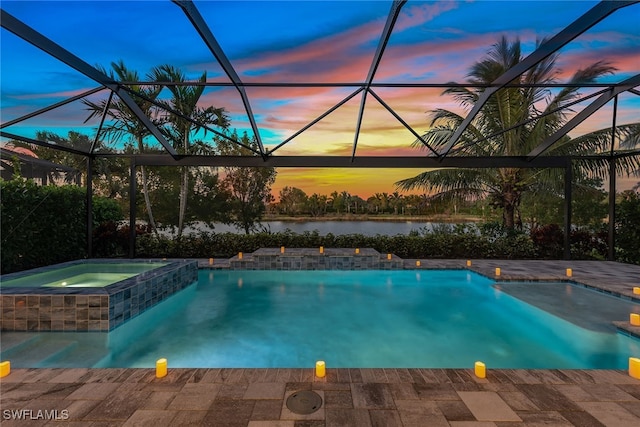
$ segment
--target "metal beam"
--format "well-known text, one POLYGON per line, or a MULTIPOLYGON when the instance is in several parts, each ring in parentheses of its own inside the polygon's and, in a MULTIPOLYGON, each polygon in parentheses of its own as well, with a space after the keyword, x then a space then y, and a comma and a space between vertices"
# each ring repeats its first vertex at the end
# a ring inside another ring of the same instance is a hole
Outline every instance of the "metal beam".
POLYGON ((5 128, 28 119, 39 115, 54 109, 85 97, 105 89, 104 85, 96 88, 88 90, 80 94, 56 103, 33 112, 22 116, 4 123, 0 124, 0 129, 5 128))
POLYGON ((92 201, 93 193, 93 162, 93 158, 89 156, 87 159, 87 170, 86 193, 86 231, 87 257, 91 258, 93 255, 93 199, 92 201))
POLYGON ((266 154, 256 122, 250 104, 248 97, 242 84, 241 80, 221 47, 193 2, 189 0, 171 0, 181 8, 211 52, 215 57, 240 94, 259 148, 261 154, 266 157, 266 154))
POLYGON ((108 99, 104 107, 103 111, 101 115, 101 119, 93 141, 88 152, 93 153, 97 144, 99 140, 100 135, 102 131, 103 127, 105 121, 112 101, 114 93, 115 92, 111 91, 108 99))
POLYGON ((127 106, 172 156, 177 156, 178 154, 157 128, 127 93, 119 89, 119 83, 54 42, 25 24, 5 11, 0 8, 0 22, 1 26, 31 44, 93 80, 116 92, 118 95, 127 106))
POLYGON ((12 160, 15 156, 22 163, 33 165, 38 169, 45 170, 55 170, 67 173, 77 174, 78 170, 74 168, 58 164, 50 161, 37 158, 24 154, 16 152, 0 147, 0 159, 5 160, 12 160))
POLYGON ((258 156, 208 156, 188 155, 175 159, 166 155, 145 154, 133 156, 137 165, 152 166, 204 166, 227 167, 313 167, 322 168, 326 167, 339 168, 445 168, 453 167, 458 168, 564 168, 568 157, 564 156, 545 156, 530 162, 525 156, 516 157, 498 156, 476 157, 450 157, 440 160, 436 157, 400 156, 389 157, 359 156, 352 161, 351 156, 269 156, 266 160, 258 156))
POLYGON ((83 156, 89 156, 89 153, 76 149, 56 144, 52 144, 38 140, 9 133, 4 131, 0 131, 0 136, 20 141, 31 144, 53 149, 67 152, 83 156))
POLYGON ((608 207, 608 233, 607 240, 608 244, 607 259, 610 261, 615 261, 615 237, 616 229, 615 225, 616 219, 616 204, 615 200, 616 196, 616 180, 617 176, 616 171, 616 165, 617 159, 613 157, 609 159, 609 184, 608 207))
POLYGON ((204 129, 226 140, 241 146, 246 149, 257 154, 261 154, 258 150, 230 137, 219 131, 203 123, 201 123, 186 115, 179 111, 174 109, 169 106, 136 91, 127 86, 123 86, 122 89, 127 91, 134 96, 142 99, 164 110, 204 129))
POLYGON ((614 158, 619 159, 623 158, 636 156, 640 156, 640 150, 629 150, 631 151, 618 152, 613 155, 614 158))
POLYGON ((615 261, 615 231, 616 214, 615 210, 616 186, 616 180, 617 176, 616 171, 616 165, 617 159, 615 156, 615 148, 617 124, 618 95, 614 99, 611 132, 611 141, 609 165, 609 184, 608 207, 608 236, 607 240, 608 244, 608 248, 607 257, 609 261, 615 261))
POLYGON ((573 129, 619 94, 636 86, 640 85, 640 73, 626 80, 619 85, 604 93, 576 115, 553 134, 548 137, 528 154, 528 158, 532 159, 535 158, 550 148, 555 143, 573 129))
POLYGON ((355 157, 356 150, 364 112, 368 90, 371 85, 385 49, 387 45, 400 12, 404 4, 406 4, 406 0, 397 0, 393 2, 390 10, 382 33, 368 73, 361 99, 356 126, 352 152, 352 162, 355 157))
POLYGON ((607 92, 608 89, 604 89, 577 99, 565 105, 553 109, 531 118, 522 121, 478 140, 468 142, 452 151, 456 152, 467 147, 484 142, 510 131, 516 129, 529 123, 533 122, 567 108, 585 101, 589 99, 607 92))
POLYGON ((370 88, 369 91, 374 98, 388 111, 408 130, 428 149, 437 157, 440 155, 425 141, 421 135, 420 135, 407 123, 380 97, 372 90, 370 88))
POLYGON ((293 139, 297 136, 311 127, 328 115, 347 102, 364 89, 360 88, 355 91, 346 97, 341 101, 328 110, 306 125, 301 129, 283 141, 271 150, 270 150, 269 154, 271 154, 284 145, 293 139))
MULTIPOLYGON (((366 82, 257 82, 239 82, 237 86, 246 87, 277 88, 305 88, 326 87, 330 88, 339 87, 362 87, 366 85, 366 82)), ((470 88, 485 88, 492 87, 492 83, 477 84, 448 82, 446 83, 425 83, 415 82, 409 83, 387 82, 372 82, 369 87, 404 88, 451 88, 455 87, 470 88)), ((587 83, 583 84, 573 83, 508 83, 500 87, 507 88, 512 87, 535 88, 556 88, 575 87, 584 88, 588 87, 603 88, 609 88, 617 83, 587 83)), ((166 86, 196 86, 219 87, 229 87, 236 85, 231 82, 216 82, 212 81, 198 82, 189 82, 155 81, 153 83, 146 81, 122 81, 121 84, 128 86, 141 86, 155 84, 166 86)))
MULTIPOLYGON (((136 157, 131 157, 130 161, 129 206, 129 258, 135 258, 136 228, 136 192, 137 190, 136 157)), ((175 159, 174 157, 164 156, 169 159, 175 159)))
POLYGON ((564 188, 564 259, 568 261, 571 257, 571 241, 570 239, 571 235, 572 213, 572 183, 573 179, 571 159, 567 159, 565 167, 564 188))
POLYGON ((491 87, 485 90, 474 105, 471 111, 458 127, 443 150, 442 155, 446 156, 481 109, 491 96, 495 92, 527 71, 580 35, 615 11, 638 2, 639 1, 602 1, 596 5, 560 32, 542 44, 531 54, 492 82, 491 87))

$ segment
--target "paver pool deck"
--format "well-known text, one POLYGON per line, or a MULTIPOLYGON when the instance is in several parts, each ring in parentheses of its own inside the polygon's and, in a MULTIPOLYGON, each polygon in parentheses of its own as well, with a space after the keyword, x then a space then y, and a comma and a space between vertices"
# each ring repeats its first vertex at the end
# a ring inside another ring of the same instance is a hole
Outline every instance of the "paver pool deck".
MULTIPOLYGON (((640 381, 630 377, 625 370, 566 370, 488 369, 486 379, 477 378, 471 369, 332 369, 329 365, 326 378, 315 378, 313 369, 170 369, 166 377, 157 379, 153 369, 15 369, 0 381, 1 426, 62 425, 93 426, 183 426, 187 425, 271 427, 368 426, 450 426, 454 427, 523 426, 640 426, 640 381), (299 390, 315 390, 324 401, 319 411, 306 415, 295 414, 286 407, 286 399, 299 390), (65 420, 38 420, 39 411, 47 411, 65 420), (12 419, 19 413, 28 420, 12 419)), ((521 261, 473 260, 470 269, 493 278, 497 267, 501 267, 501 280, 566 280, 565 268, 573 268, 573 281, 631 299, 633 286, 640 286, 640 266, 608 262, 580 261, 521 261)), ((421 260, 421 268, 466 268, 464 260, 421 260)), ((404 260, 407 266, 415 265, 415 260, 404 260)), ((624 327, 631 332, 638 332, 634 328, 624 327)))

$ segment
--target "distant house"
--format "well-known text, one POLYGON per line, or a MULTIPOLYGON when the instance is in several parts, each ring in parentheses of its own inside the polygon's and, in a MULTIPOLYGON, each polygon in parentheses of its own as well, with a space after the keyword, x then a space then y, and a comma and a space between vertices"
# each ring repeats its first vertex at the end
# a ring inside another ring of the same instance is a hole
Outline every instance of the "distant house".
POLYGON ((41 185, 46 185, 50 183, 58 185, 73 183, 77 185, 81 185, 81 173, 79 170, 41 159, 30 149, 23 147, 17 147, 10 143, 7 143, 0 147, 0 177, 5 180, 11 180, 14 175, 15 169, 15 160, 19 161, 20 165, 20 175, 25 178, 31 179, 35 182, 41 185))

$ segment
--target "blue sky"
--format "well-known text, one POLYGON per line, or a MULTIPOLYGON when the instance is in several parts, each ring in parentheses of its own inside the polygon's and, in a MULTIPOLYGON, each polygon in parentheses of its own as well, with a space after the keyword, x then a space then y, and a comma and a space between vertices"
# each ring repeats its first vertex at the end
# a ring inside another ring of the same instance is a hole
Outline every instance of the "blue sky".
MULTIPOLYGON (((360 82, 365 79, 391 4, 387 1, 200 1, 194 2, 241 78, 248 82, 360 82)), ((536 40, 554 35, 592 7, 597 2, 577 1, 409 1, 403 8, 376 75, 375 82, 409 82, 440 83, 465 80, 468 69, 503 35, 521 39, 527 55, 534 49, 536 40)), ((92 65, 109 67, 109 63, 120 59, 144 76, 153 66, 168 63, 179 67, 194 78, 206 70, 210 81, 225 82, 229 81, 178 6, 168 1, 2 1, 2 8, 92 65)), ((92 88, 97 84, 3 29, 0 38, 1 118, 4 122, 92 88)), ((560 50, 561 82, 579 69, 605 57, 619 69, 611 79, 617 82, 640 72, 640 35, 636 29, 640 16, 640 5, 631 6, 611 16, 560 50)), ((247 93, 267 147, 276 145, 343 99, 353 88, 247 88, 247 93)), ((360 96, 356 97, 278 151, 282 154, 350 154, 360 96)), ((413 136, 369 96, 357 154, 382 155, 410 155, 413 136)), ((427 130, 427 111, 440 107, 460 110, 452 99, 441 96, 442 89, 380 89, 376 92, 418 132, 427 130)), ((38 130, 45 128, 64 134, 72 128, 90 134, 97 123, 82 124, 87 115, 79 102, 4 130, 30 137, 38 130)), ((206 90, 202 103, 226 108, 232 119, 232 127, 242 130, 250 128, 239 97, 233 88, 211 88, 206 90)), ((412 171, 387 171, 381 179, 354 177, 352 192, 365 192, 363 185, 385 185, 385 191, 392 190, 392 183, 412 171)), ((620 97, 618 123, 638 121, 639 97, 627 94, 620 97)), ((573 134, 610 125, 611 107, 607 107, 573 134)), ((331 185, 331 174, 313 170, 317 180, 308 177, 308 185, 331 185)), ((295 170, 279 174, 295 179, 295 170)), ((95 99, 108 96, 102 91, 95 99)))

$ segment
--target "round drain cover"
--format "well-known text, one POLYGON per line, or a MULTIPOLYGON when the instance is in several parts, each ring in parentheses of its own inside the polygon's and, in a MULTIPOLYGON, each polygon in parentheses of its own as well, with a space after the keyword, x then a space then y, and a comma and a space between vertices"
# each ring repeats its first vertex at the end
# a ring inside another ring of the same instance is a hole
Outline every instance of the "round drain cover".
POLYGON ((322 399, 320 395, 313 391, 307 390, 295 392, 287 398, 286 404, 287 408, 293 412, 299 414, 310 414, 317 411, 322 405, 322 399))

